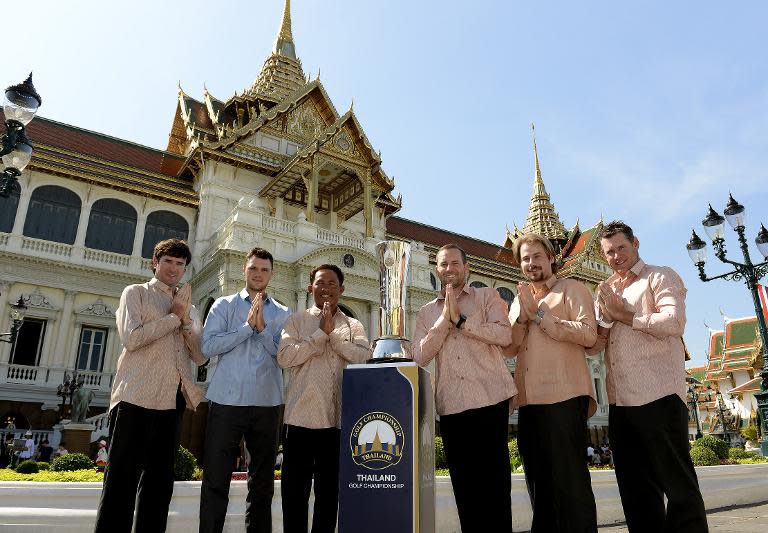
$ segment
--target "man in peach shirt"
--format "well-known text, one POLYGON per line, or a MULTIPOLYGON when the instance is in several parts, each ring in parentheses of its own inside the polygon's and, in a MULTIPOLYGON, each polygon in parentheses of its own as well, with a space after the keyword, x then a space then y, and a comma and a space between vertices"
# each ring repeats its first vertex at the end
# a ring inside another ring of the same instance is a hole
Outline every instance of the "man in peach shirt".
POLYGON ((536 234, 526 234, 516 240, 512 248, 515 259, 529 283, 520 283, 517 297, 510 310, 509 318, 513 326, 513 343, 504 350, 506 355, 517 356, 515 382, 518 392, 512 404, 519 407, 518 442, 524 466, 526 481, 533 511, 532 533, 597 532, 596 509, 588 467, 584 460, 588 417, 595 413, 596 405, 591 377, 585 361, 585 348, 593 345, 596 339, 596 322, 592 296, 584 284, 572 279, 557 279, 555 252, 550 240, 536 234))
POLYGON ((685 354, 682 340, 685 324, 685 287, 681 278, 671 268, 648 265, 639 258, 639 242, 630 227, 619 220, 604 226, 601 235, 601 245, 604 256, 615 273, 599 285, 596 306, 600 323, 598 341, 589 352, 596 353, 605 348, 609 404, 609 434, 618 484, 629 532, 667 531, 699 533, 708 531, 705 512, 695 470, 689 454, 685 381, 685 354))
POLYGON ((187 284, 177 287, 191 259, 191 253, 186 242, 176 239, 168 239, 155 245, 152 260, 153 279, 146 283, 130 285, 123 291, 116 314, 117 329, 123 349, 118 361, 111 395, 109 417, 110 438, 109 459, 95 525, 96 533, 130 532, 134 525, 135 507, 135 531, 165 531, 168 512, 174 486, 174 456, 179 443, 181 418, 186 407, 195 409, 204 394, 196 384, 192 372, 192 363, 201 364, 205 361, 201 352, 201 325, 197 312, 191 304, 191 287, 187 284))
POLYGON ((511 343, 511 327, 507 318, 506 304, 493 288, 474 288, 466 285, 469 269, 465 252, 455 244, 448 244, 439 249, 436 258, 436 272, 444 287, 438 297, 422 307, 417 315, 413 346, 414 361, 424 367, 435 359, 436 410, 440 417, 440 427, 462 531, 511 532, 511 472, 507 445, 508 431, 509 401, 516 393, 514 381, 505 364, 501 349, 511 343))
POLYGON ((311 533, 333 533, 336 528, 338 504, 341 401, 341 387, 344 368, 350 363, 364 363, 370 356, 369 343, 363 326, 358 320, 346 316, 338 306, 339 300, 344 291, 344 274, 337 265, 323 264, 311 270, 308 290, 314 298, 314 306, 302 312, 294 313, 285 323, 277 357, 278 362, 287 372, 289 378, 285 414, 284 456, 282 470, 282 495, 283 527, 285 533, 306 533, 308 529, 308 502, 314 477, 314 506, 311 533))

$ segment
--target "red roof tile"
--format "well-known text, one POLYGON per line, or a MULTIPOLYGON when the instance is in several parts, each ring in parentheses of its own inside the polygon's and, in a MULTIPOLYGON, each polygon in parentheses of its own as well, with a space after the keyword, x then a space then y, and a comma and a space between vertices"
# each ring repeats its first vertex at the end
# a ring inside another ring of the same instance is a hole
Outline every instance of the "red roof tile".
POLYGON ((470 237, 399 217, 392 216, 386 221, 387 232, 393 235, 426 243, 439 247, 449 243, 454 243, 464 249, 466 253, 479 257, 511 263, 511 251, 500 246, 470 237))
POLYGON ((27 133, 32 142, 46 145, 102 159, 124 165, 148 171, 175 177, 180 169, 185 158, 163 151, 151 148, 91 131, 58 122, 38 116, 27 126, 27 133))

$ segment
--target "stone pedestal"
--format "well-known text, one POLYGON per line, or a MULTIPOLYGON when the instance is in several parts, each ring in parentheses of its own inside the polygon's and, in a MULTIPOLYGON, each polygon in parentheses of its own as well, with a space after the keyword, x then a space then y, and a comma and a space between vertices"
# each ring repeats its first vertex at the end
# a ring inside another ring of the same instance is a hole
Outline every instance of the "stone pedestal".
POLYGON ((429 373, 413 362, 351 365, 344 370, 343 380, 340 464, 339 533, 435 533, 434 416, 433 396, 429 373))
POLYGON ((61 442, 70 453, 82 453, 90 457, 91 434, 95 430, 95 426, 91 424, 80 424, 70 423, 62 426, 61 433, 61 442))

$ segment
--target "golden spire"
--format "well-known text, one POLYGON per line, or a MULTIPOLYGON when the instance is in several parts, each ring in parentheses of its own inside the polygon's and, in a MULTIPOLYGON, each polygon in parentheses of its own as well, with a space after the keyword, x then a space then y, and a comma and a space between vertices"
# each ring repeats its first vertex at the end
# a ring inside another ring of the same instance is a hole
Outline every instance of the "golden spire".
POLYGON ((280 30, 277 36, 272 54, 267 58, 261 72, 247 94, 277 103, 308 83, 300 62, 297 57, 292 34, 290 4, 290 0, 285 0, 284 9, 280 30))
POLYGON ((293 41, 291 23, 290 4, 290 0, 285 0, 283 16, 280 30, 275 43, 274 53, 290 57, 293 59, 297 59, 295 52, 295 45, 293 41))
POLYGON ((531 123, 533 135, 533 143, 535 159, 535 175, 533 188, 533 192, 525 224, 521 231, 523 234, 530 233, 537 233, 551 240, 566 240, 567 236, 566 230, 555 210, 554 205, 550 202, 550 197, 545 188, 541 173, 535 134, 535 125, 531 123))

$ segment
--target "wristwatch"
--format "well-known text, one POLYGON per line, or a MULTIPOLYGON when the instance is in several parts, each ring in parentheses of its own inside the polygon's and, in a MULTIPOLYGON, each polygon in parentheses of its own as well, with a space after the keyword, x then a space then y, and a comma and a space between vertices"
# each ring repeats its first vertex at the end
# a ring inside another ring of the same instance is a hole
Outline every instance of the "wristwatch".
POLYGON ((537 311, 535 320, 537 324, 540 324, 541 320, 544 318, 545 314, 544 310, 540 309, 537 310, 537 311))
POLYGON ((466 316, 462 314, 459 315, 459 319, 456 323, 456 328, 459 329, 460 329, 465 322, 466 320, 466 316))

